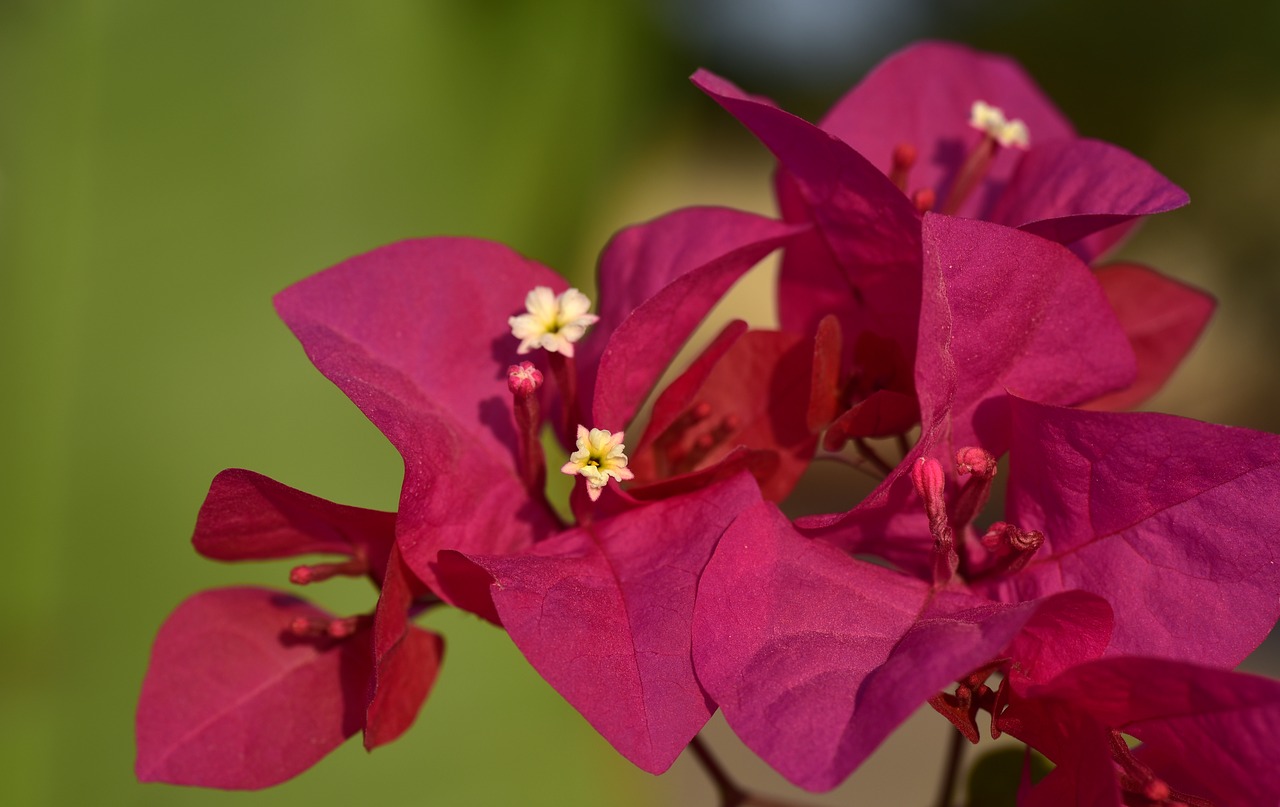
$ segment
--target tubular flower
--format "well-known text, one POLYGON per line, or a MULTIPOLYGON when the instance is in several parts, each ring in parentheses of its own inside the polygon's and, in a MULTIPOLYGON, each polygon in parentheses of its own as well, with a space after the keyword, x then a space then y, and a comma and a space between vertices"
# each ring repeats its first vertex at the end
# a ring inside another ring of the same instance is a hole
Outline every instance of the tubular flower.
POLYGON ((579 424, 577 432, 577 448, 560 470, 567 475, 581 475, 586 479, 588 493, 592 501, 596 501, 611 477, 619 482, 633 479, 633 474, 627 467, 623 432, 611 432, 601 429, 589 429, 579 424))
POLYGON ((587 328, 598 321, 598 316, 588 313, 592 304, 588 297, 575 288, 570 288, 556 296, 550 287, 538 285, 528 293, 525 303, 528 313, 510 317, 508 321, 513 335, 522 341, 516 351, 520 354, 527 354, 538 347, 571 358, 574 354, 573 344, 584 336, 587 328))
POLYGON ((971 108, 969 126, 993 137, 1002 147, 1015 147, 1025 150, 1030 146, 1029 130, 1021 119, 1008 119, 1000 108, 979 100, 974 102, 971 108))
MULTIPOLYGON (((895 345, 901 356, 892 363, 897 375, 909 376, 915 352, 921 288, 922 220, 931 212, 1000 224, 1058 242, 1091 264, 1146 216, 1184 206, 1188 196, 1141 159, 1112 144, 1080 136, 1026 72, 1011 59, 949 43, 931 42, 914 45, 888 58, 840 100, 818 124, 810 124, 708 72, 694 74, 694 83, 756 135, 777 157, 776 193, 784 221, 812 223, 813 229, 788 247, 779 273, 778 312, 782 329, 810 334, 828 314, 839 318, 843 340, 842 370, 856 394, 841 409, 870 397, 879 412, 886 392, 907 392, 896 385, 868 384, 884 375, 884 351, 870 364, 859 359, 855 347, 869 334, 895 345)), ((1105 394, 1100 404, 1109 409, 1131 408, 1162 386, 1206 324, 1214 303, 1208 295, 1133 264, 1103 267, 1096 277, 1138 357, 1137 374, 1125 389, 1105 394)), ((894 402, 896 419, 909 411, 894 402)))
POLYGON ((409 726, 439 668, 443 640, 410 622, 426 608, 457 606, 501 624, 535 667, 620 753, 654 774, 670 765, 714 711, 692 670, 690 626, 698 574, 734 515, 761 500, 757 480, 788 491, 814 450, 815 439, 804 427, 804 397, 777 379, 809 376, 801 337, 735 328, 660 397, 668 424, 685 409, 705 410, 716 434, 697 434, 700 451, 601 497, 607 479, 632 480, 622 442, 643 401, 705 314, 741 275, 803 228, 725 208, 689 208, 620 232, 600 261, 601 316, 588 315, 589 301, 550 270, 498 244, 472 239, 436 238, 394 243, 305 279, 276 296, 276 308, 318 369, 342 389, 401 452, 406 470, 397 514, 343 508, 242 470, 218 479, 197 525, 196 548, 210 558, 237 560, 333 552, 337 561, 297 566, 289 576, 299 586, 338 576, 366 575, 382 590, 374 612, 339 616, 266 589, 223 589, 194 596, 160 630, 138 711, 139 776, 144 779, 214 787, 258 788, 294 777, 362 728, 369 748, 388 742, 409 726), (593 423, 619 424, 619 432, 583 429, 578 444, 586 485, 570 502, 581 525, 565 525, 546 498, 542 434, 554 417, 572 424, 559 438, 573 452, 574 424, 565 410, 589 412, 593 423), (532 343, 564 348, 554 355, 512 363, 532 343), (561 585, 593 591, 592 598, 560 598, 561 585), (529 313, 510 317, 522 297, 529 313), (267 694, 246 704, 245 690, 267 694))

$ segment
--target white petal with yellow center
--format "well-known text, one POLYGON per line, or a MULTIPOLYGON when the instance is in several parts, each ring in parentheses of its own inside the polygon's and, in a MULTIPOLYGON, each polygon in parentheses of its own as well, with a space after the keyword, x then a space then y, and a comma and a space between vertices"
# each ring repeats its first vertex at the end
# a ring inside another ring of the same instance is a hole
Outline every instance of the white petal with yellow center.
POLYGON ((508 321, 513 335, 521 341, 517 353, 526 354, 538 348, 572 357, 574 353, 573 344, 584 336, 587 328, 598 320, 597 316, 589 313, 591 305, 590 299, 575 288, 569 288, 557 297, 549 287, 537 286, 527 294, 525 304, 527 313, 510 317, 508 321))
POLYGON ((561 470, 565 474, 582 476, 586 480, 589 497, 593 501, 597 500, 610 479, 620 482, 632 479, 634 474, 627 468, 628 459, 625 454, 624 433, 597 429, 589 429, 579 424, 576 439, 577 450, 573 452, 561 470))
POLYGON ((1025 150, 1029 148, 1029 129, 1021 119, 1009 120, 1001 108, 979 100, 972 103, 969 125, 991 137, 1003 147, 1015 147, 1025 150))

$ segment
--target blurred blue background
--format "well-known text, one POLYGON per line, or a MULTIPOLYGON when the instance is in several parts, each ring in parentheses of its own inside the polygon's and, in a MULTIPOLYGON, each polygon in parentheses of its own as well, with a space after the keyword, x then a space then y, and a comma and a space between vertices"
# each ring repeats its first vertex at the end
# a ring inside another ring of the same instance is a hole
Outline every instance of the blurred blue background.
MULTIPOLYGON (((1041 0, 1021 3, 672 0, 665 2, 333 2, 0 0, 0 414, 5 561, 0 568, 0 772, 5 804, 442 804, 712 804, 712 793, 687 760, 661 779, 633 770, 531 672, 503 634, 466 616, 439 613, 428 620, 448 641, 446 667, 417 725, 401 740, 369 756, 353 741, 294 782, 259 794, 229 794, 135 783, 133 775, 133 710, 154 632, 172 607, 199 588, 247 582, 284 586, 289 565, 221 566, 196 557, 187 539, 210 478, 223 467, 248 467, 334 500, 393 510, 402 469, 390 445, 310 365, 269 304, 278 289, 353 254, 402 237, 448 234, 498 239, 584 284, 610 231, 683 204, 718 203, 769 211, 769 157, 685 79, 703 65, 814 120, 877 59, 920 36, 953 38, 1018 56, 1082 131, 1136 151, 1190 192, 1192 207, 1148 223, 1123 254, 1212 289, 1223 301, 1208 336, 1155 408, 1220 422, 1280 432, 1276 305, 1280 292, 1276 189, 1280 186, 1280 4, 1253 1, 1207 12, 1199 4, 1041 0)), ((895 760, 858 776, 864 798, 882 788, 918 787, 930 794, 940 757, 900 743, 895 760)), ((339 613, 368 609, 367 585, 336 582, 310 593, 339 613)), ((721 725, 711 739, 738 767, 750 764, 721 725)), ((927 727, 940 750, 946 727, 934 719, 927 727)), ((777 786, 759 771, 742 776, 777 786)))

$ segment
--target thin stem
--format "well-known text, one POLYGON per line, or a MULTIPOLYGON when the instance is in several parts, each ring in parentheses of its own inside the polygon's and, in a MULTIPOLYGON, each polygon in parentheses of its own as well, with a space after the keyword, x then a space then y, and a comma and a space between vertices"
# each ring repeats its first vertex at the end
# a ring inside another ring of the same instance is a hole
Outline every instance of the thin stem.
POLYGON ((852 469, 862 474, 871 480, 877 483, 883 481, 883 476, 873 472, 867 468, 865 460, 854 460, 838 454, 826 454, 815 456, 813 462, 830 462, 837 463, 852 469))
POLYGON ((951 727, 950 731, 951 737, 947 764, 940 787, 937 803, 937 807, 951 807, 953 795, 958 778, 960 765, 967 740, 961 732, 951 727))
POLYGON ((720 796, 721 807, 738 807, 746 801, 747 794, 734 783, 700 738, 696 736, 689 742, 688 746, 713 782, 720 796))
POLYGON ((869 461, 873 465, 881 471, 886 478, 893 472, 894 468, 890 465, 862 438, 857 438, 853 440, 859 454, 869 461))

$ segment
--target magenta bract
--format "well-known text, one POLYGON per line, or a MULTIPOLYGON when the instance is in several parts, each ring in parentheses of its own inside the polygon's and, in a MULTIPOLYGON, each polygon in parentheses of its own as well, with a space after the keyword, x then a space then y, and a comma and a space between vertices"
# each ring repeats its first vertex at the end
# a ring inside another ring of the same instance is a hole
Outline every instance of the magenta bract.
POLYGON ((1014 691, 1009 708, 996 720, 1000 727, 1048 756, 1058 767, 1022 797, 1029 806, 1078 804, 1084 793, 1093 793, 1089 803, 1118 805, 1122 803, 1273 804, 1280 800, 1280 769, 1275 765, 1274 750, 1280 743, 1280 681, 1184 663, 1137 657, 1116 657, 1070 667, 1046 683, 1014 691), (1119 733, 1142 741, 1130 752, 1119 733))
POLYGON ((720 541, 700 583, 694 621, 694 660, 700 681, 721 708, 731 727, 753 751, 793 782, 812 791, 836 787, 902 721, 943 686, 998 656, 1026 631, 1019 649, 1031 663, 1052 671, 1069 660, 1097 657, 1105 646, 1111 623, 1106 604, 1090 594, 1072 593, 1012 606, 986 601, 961 590, 934 591, 924 581, 850 557, 832 546, 801 536, 771 504, 760 504, 739 516, 720 541), (1078 636, 1073 645, 1060 646, 1053 640, 1067 626, 1078 636), (1039 645, 1054 647, 1040 659, 1039 645))
POLYGON ((257 789, 276 784, 302 772, 363 727, 373 660, 368 630, 341 641, 308 640, 289 636, 286 629, 293 619, 329 619, 329 615, 296 598, 265 589, 239 588, 205 592, 191 597, 170 616, 157 637, 140 699, 137 717, 137 775, 141 780, 237 789, 257 789))
POLYGON ((704 565, 725 528, 738 512, 761 499, 751 476, 741 474, 726 482, 561 533, 522 555, 468 558, 493 578, 489 596, 505 628, 533 666, 621 753, 638 766, 654 774, 666 770, 712 714, 715 707, 695 678, 691 646, 695 591, 704 565))
POLYGON ((166 622, 156 639, 137 712, 138 776, 145 780, 238 789, 256 789, 279 783, 305 770, 354 733, 363 729, 365 746, 370 749, 395 739, 412 723, 432 687, 443 656, 442 638, 410 624, 407 617, 426 588, 406 571, 394 541, 394 514, 339 505, 294 489, 253 472, 234 469, 218 474, 200 511, 193 542, 200 553, 221 560, 252 560, 320 553, 345 555, 347 560, 299 566, 290 576, 298 583, 319 582, 333 575, 368 576, 382 591, 372 614, 339 619, 291 595, 264 589, 218 589, 190 597, 166 622))

